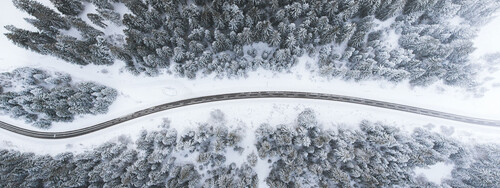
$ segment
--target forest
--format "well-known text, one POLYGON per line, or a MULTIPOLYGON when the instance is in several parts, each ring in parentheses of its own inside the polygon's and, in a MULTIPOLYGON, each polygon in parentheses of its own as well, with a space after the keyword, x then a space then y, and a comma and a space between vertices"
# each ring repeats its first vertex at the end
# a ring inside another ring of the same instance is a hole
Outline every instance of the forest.
POLYGON ((35 68, 24 67, 15 69, 11 72, 0 73, 0 111, 14 118, 20 118, 38 128, 47 129, 51 127, 52 122, 71 122, 77 115, 90 114, 103 114, 107 113, 109 107, 117 97, 117 90, 92 82, 73 82, 71 77, 68 73, 57 72, 51 73, 44 70, 35 68))
POLYGON ((10 25, 5 26, 10 32, 5 34, 13 43, 38 53, 55 56, 68 62, 80 65, 113 65, 117 60, 122 61, 130 72, 137 74, 143 73, 152 76, 168 73, 190 78, 210 74, 214 74, 220 77, 245 77, 248 72, 262 69, 285 72, 298 64, 298 57, 307 56, 315 58, 317 70, 322 76, 354 80, 380 79, 395 82, 409 81, 413 86, 425 86, 438 82, 468 88, 477 87, 476 74, 480 68, 468 58, 473 51, 472 41, 478 29, 500 5, 497 0, 429 0, 421 1, 399 0, 338 0, 334 1, 298 0, 216 0, 212 1, 198 0, 191 1, 183 0, 50 0, 57 11, 33 0, 12 0, 15 6, 31 15, 26 21, 36 27, 36 31, 27 30, 10 25), (124 6, 127 11, 117 11, 124 6), (109 30, 122 30, 114 33, 109 30))
MULTIPOLYGON (((473 90, 479 86, 478 72, 489 67, 482 67, 470 58, 474 51, 473 42, 480 27, 487 22, 500 7, 500 0, 201 0, 49 0, 51 4, 44 4, 34 0, 11 0, 16 8, 30 15, 24 20, 33 27, 25 29, 15 25, 4 26, 8 32, 4 34, 15 45, 43 55, 52 56, 79 67, 97 67, 102 70, 119 63, 121 68, 140 78, 173 75, 187 80, 211 76, 222 79, 245 79, 250 73, 264 70, 276 73, 288 73, 303 62, 298 60, 306 57, 313 60, 308 68, 317 75, 330 79, 353 81, 375 80, 396 83, 408 82, 411 86, 424 87, 437 83, 473 90)), ((355 125, 329 126, 338 124, 334 118, 323 123, 318 120, 314 111, 307 108, 287 123, 272 125, 267 123, 257 124, 255 130, 226 122, 224 113, 219 110, 211 112, 209 120, 192 126, 182 125, 182 130, 166 119, 155 129, 142 130, 139 135, 119 135, 95 146, 76 152, 65 152, 53 155, 0 148, 0 187, 258 187, 263 183, 269 187, 496 187, 500 184, 500 144, 463 143, 424 127, 410 131, 400 130, 399 126, 364 120, 355 125), (431 167, 439 163, 452 166, 451 175, 437 183, 415 173, 415 169, 431 167)), ((0 74, 0 112, 42 129, 49 129, 57 122, 70 122, 79 117, 107 113, 119 94, 116 89, 93 82, 79 80, 67 73, 50 71, 39 68, 22 67, 0 74)), ((486 58, 498 58, 496 54, 486 58)))
POLYGON ((367 121, 360 122, 359 129, 340 128, 326 129, 319 124, 313 110, 306 110, 299 114, 293 124, 271 126, 263 123, 254 134, 245 134, 242 129, 225 123, 222 111, 212 111, 210 120, 194 129, 180 132, 170 126, 170 122, 167 118, 156 130, 143 130, 134 144, 130 138, 123 136, 82 153, 62 153, 54 156, 20 152, 11 150, 0 149, 0 187, 257 187, 259 181, 264 181, 270 187, 384 187, 392 186, 403 187, 494 187, 500 184, 500 153, 498 145, 468 145, 419 127, 410 134, 394 127, 367 121), (446 162, 454 166, 450 177, 444 179, 440 185, 429 181, 424 177, 418 176, 414 173, 415 167, 428 167, 438 162, 446 162), (229 161, 227 153, 232 150, 246 160, 239 164, 229 161), (263 163, 271 168, 268 174, 258 174, 257 163, 263 163), (243 140, 247 136, 255 136, 255 142, 246 144, 243 140))

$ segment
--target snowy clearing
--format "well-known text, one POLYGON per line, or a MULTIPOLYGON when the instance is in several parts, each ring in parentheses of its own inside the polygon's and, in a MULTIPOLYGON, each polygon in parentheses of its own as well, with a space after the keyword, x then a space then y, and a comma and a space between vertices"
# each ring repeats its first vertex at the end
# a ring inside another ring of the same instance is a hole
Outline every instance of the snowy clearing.
POLYGON ((419 168, 415 169, 415 174, 424 176, 426 178, 430 181, 437 184, 441 184, 442 179, 451 177, 451 172, 453 169, 453 165, 449 164, 446 164, 442 162, 439 162, 434 165, 430 166, 428 167, 430 168, 419 168))

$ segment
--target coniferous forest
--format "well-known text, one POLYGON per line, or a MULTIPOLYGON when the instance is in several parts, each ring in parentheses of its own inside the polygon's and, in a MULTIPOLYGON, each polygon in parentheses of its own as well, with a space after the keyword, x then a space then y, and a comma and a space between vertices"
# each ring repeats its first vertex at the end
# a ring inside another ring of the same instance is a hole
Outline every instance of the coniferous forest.
POLYGON ((179 132, 171 127, 168 120, 161 124, 159 130, 149 131, 144 130, 134 144, 126 137, 120 137, 117 142, 108 142, 94 149, 78 154, 64 153, 54 156, 25 153, 9 150, 0 150, 0 187, 257 187, 259 181, 263 180, 270 187, 417 187, 494 187, 500 184, 500 152, 497 145, 465 145, 424 129, 416 129, 411 135, 394 127, 364 121, 359 126, 359 130, 338 128, 334 129, 325 129, 317 122, 314 112, 307 110, 300 113, 292 125, 275 125, 262 124, 255 132, 256 138, 255 147, 245 148, 242 141, 247 134, 240 128, 231 128, 223 122, 224 115, 219 111, 212 112, 212 122, 200 124, 196 129, 179 132), (451 177, 447 178, 439 185, 415 175, 413 170, 418 167, 428 167, 439 162, 454 164, 451 177), (244 158, 244 162, 237 164, 226 154, 230 151, 238 153, 233 157, 244 158), (262 174, 256 165, 270 166, 270 172, 262 174), (256 147, 256 151, 245 151, 256 147))
POLYGON ((76 115, 89 114, 103 114, 107 112, 109 106, 115 99, 117 95, 117 91, 111 88, 92 82, 73 82, 70 75, 66 73, 56 72, 52 74, 46 71, 39 69, 26 67, 16 69, 11 72, 0 73, 0 110, 14 118, 20 118, 36 127, 46 129, 51 127, 52 122, 71 122, 76 115))
MULTIPOLYGON (((44 131, 79 118, 106 113, 125 106, 111 107, 115 100, 129 102, 135 111, 127 115, 129 109, 121 109, 125 115, 106 122, 114 126, 137 117, 144 118, 160 109, 171 109, 205 102, 204 94, 230 90, 233 85, 213 92, 195 88, 204 84, 191 84, 200 78, 215 77, 214 82, 243 79, 258 71, 288 74, 301 65, 313 74, 328 82, 327 87, 298 88, 325 91, 336 86, 332 79, 358 82, 375 80, 379 83, 409 84, 408 89, 444 84, 460 91, 479 91, 487 78, 479 79, 479 73, 489 67, 483 67, 472 58, 474 41, 480 30, 500 8, 500 0, 184 0, 49 0, 45 2, 34 0, 11 0, 16 8, 30 15, 23 19, 33 27, 24 29, 19 25, 6 25, 5 38, 16 45, 39 54, 55 57, 69 64, 69 70, 102 70, 88 74, 99 77, 81 80, 69 71, 58 72, 48 70, 42 62, 35 67, 5 66, 6 72, 0 73, 0 114, 19 119, 44 131), (116 84, 110 87, 88 80, 116 79, 105 83, 116 84), (184 105, 186 97, 193 96, 200 100, 184 105), (119 73, 108 73, 106 68, 117 65, 119 73), (142 101, 143 96, 154 98, 158 104, 142 101), (153 93, 147 86, 162 81, 153 93), (127 76, 147 81, 130 83, 127 76), (151 80, 162 76, 176 79, 151 80), (121 84, 131 84, 129 88, 121 90, 121 84), (182 85, 178 91, 169 85, 182 85), (172 83, 181 80, 187 83, 172 83)), ((156 129, 122 135, 116 134, 97 145, 83 145, 81 140, 67 140, 66 150, 56 155, 22 152, 23 140, 16 145, 4 140, 0 145, 0 187, 275 187, 495 187, 500 187, 500 145, 493 143, 467 143, 453 139, 451 134, 440 134, 425 125, 410 131, 403 129, 419 123, 394 125, 387 122, 373 122, 365 117, 357 117, 359 124, 346 125, 332 116, 326 121, 317 117, 316 112, 300 102, 294 110, 306 109, 283 124, 258 122, 258 117, 249 122, 228 123, 222 110, 211 111, 209 120, 193 126, 165 119, 156 129), (432 168, 438 164, 446 164, 452 171, 438 183, 416 173, 417 169, 432 168), (72 145, 79 142, 83 149, 69 152, 72 145)), ((458 111, 438 111, 455 107, 433 104, 432 114, 424 114, 417 110, 428 107, 381 100, 367 97, 372 104, 362 103, 363 96, 349 95, 352 105, 378 107, 446 119, 435 124, 461 121, 459 126, 476 124, 451 118, 456 117, 494 126, 495 122, 453 114, 458 111)), ((190 114, 186 119, 193 124, 199 117, 190 114)), ((273 112, 285 114, 285 110, 273 106, 273 112)), ((498 52, 485 58, 499 59, 498 52)), ((335 113, 326 110, 322 115, 335 113)), ((244 91, 254 89, 252 84, 244 91)), ((216 98, 210 102, 222 102, 216 98)), ((8 123, 0 121, 0 126, 8 123)))
POLYGON ((52 55, 71 63, 82 65, 110 65, 121 59, 129 71, 154 76, 164 73, 171 73, 190 78, 205 74, 215 74, 222 77, 240 77, 260 68, 276 71, 286 71, 297 64, 297 57, 306 56, 317 58, 317 68, 321 75, 353 80, 381 79, 396 82, 407 80, 414 86, 424 86, 437 82, 469 88, 477 85, 475 74, 478 68, 467 57, 473 50, 471 39, 475 37, 478 26, 485 22, 500 5, 497 0, 427 0, 423 1, 403 0, 337 0, 333 1, 287 0, 254 0, 250 1, 236 0, 193 1, 181 0, 50 0, 57 11, 32 0, 13 0, 14 5, 34 17, 25 19, 38 31, 25 30, 11 25, 5 27, 11 32, 6 34, 11 41, 20 46, 42 54, 52 55), (125 6, 128 11, 116 11, 121 6, 125 6), (120 34, 105 32, 110 30, 120 30, 120 34), (96 8, 93 12, 84 11, 90 7, 96 8), (454 20, 463 20, 458 25, 454 20))

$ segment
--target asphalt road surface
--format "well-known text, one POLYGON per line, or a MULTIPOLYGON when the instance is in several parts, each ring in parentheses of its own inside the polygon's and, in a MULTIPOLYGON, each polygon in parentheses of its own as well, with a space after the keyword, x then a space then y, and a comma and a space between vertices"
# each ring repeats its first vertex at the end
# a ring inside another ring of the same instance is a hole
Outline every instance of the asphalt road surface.
POLYGON ((25 129, 0 121, 0 128, 22 135, 36 138, 49 139, 59 139, 75 137, 83 135, 97 131, 134 119, 158 112, 190 105, 220 101, 243 99, 264 98, 296 98, 333 101, 351 103, 389 109, 446 119, 456 121, 480 125, 500 127, 500 121, 496 120, 481 119, 426 109, 410 106, 381 101, 354 97, 330 94, 303 92, 281 91, 262 91, 258 92, 245 92, 233 93, 199 97, 172 102, 159 105, 138 111, 127 115, 94 125, 75 130, 60 132, 44 132, 25 129))

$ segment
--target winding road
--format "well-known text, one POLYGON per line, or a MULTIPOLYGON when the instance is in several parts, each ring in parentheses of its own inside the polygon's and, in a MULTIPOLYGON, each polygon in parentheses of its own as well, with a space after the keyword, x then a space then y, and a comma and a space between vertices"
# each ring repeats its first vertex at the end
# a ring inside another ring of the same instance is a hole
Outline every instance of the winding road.
POLYGON ((0 128, 25 136, 44 139, 59 139, 75 137, 101 130, 124 122, 158 112, 180 107, 204 103, 208 103, 212 102, 242 99, 267 98, 292 98, 309 99, 333 101, 351 103, 389 109, 429 116, 445 119, 462 122, 481 125, 500 127, 500 120, 492 120, 470 117, 432 110, 405 105, 381 101, 354 97, 331 94, 304 92, 282 91, 261 91, 259 92, 243 92, 206 96, 182 100, 163 104, 144 109, 127 115, 94 125, 75 130, 60 132, 44 132, 25 129, 0 121, 0 128))

